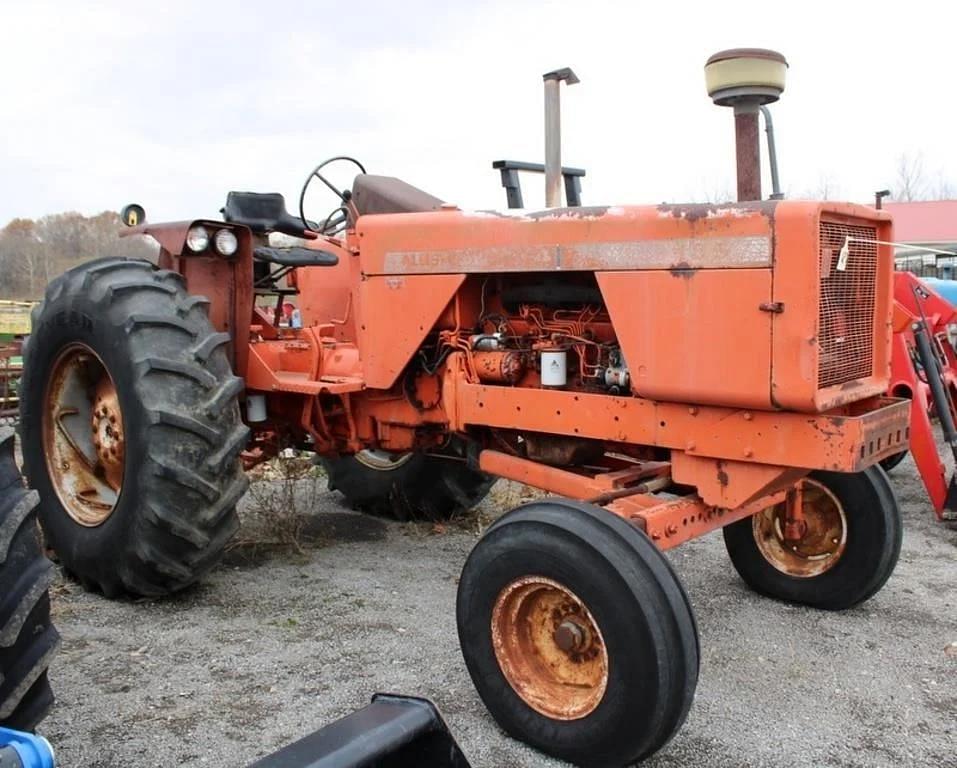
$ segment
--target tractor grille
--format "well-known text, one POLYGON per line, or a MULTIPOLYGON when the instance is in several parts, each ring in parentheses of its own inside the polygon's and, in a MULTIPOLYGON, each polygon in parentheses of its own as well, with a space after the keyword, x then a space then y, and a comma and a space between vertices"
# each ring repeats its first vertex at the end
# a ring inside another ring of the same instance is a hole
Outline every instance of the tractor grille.
POLYGON ((871 376, 873 372, 873 336, 877 266, 876 228, 872 226, 854 225, 822 221, 820 225, 820 252, 821 276, 818 343, 819 349, 818 388, 824 388, 871 376), (848 256, 843 270, 840 269, 840 252, 850 236, 848 256))

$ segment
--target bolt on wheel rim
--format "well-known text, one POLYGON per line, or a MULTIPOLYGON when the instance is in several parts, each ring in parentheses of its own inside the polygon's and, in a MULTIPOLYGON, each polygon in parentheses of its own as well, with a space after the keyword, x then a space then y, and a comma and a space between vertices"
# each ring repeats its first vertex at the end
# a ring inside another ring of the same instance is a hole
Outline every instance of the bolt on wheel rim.
POLYGON ((105 522, 113 512, 121 491, 125 464, 125 430, 117 392, 111 376, 99 356, 84 344, 75 343, 62 350, 54 362, 46 389, 43 417, 43 443, 48 472, 53 487, 67 514, 78 524, 95 528, 105 522))
POLYGON ((542 577, 532 576, 515 580, 500 592, 493 609, 491 626, 493 648, 499 666, 510 685, 528 706, 543 715, 557 720, 571 720, 583 718, 595 710, 603 698, 608 682, 608 654, 600 629, 585 604, 570 590, 555 581, 542 577))
POLYGON ((840 559, 846 547, 847 535, 847 521, 843 506, 834 494, 823 484, 811 479, 803 479, 799 485, 799 493, 805 528, 799 537, 786 537, 787 502, 782 502, 757 514, 752 518, 753 534, 758 548, 766 560, 779 571, 800 578, 811 578, 822 574, 834 567, 840 559))

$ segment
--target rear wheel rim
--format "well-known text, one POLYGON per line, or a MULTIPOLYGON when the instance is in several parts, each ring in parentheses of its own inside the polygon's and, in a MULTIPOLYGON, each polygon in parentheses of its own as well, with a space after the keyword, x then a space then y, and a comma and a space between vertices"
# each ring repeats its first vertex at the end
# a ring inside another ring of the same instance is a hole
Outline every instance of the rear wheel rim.
POLYGON ((122 412, 114 382, 101 358, 84 343, 72 343, 59 353, 53 363, 44 398, 42 424, 44 452, 49 478, 62 506, 72 520, 85 527, 96 527, 103 524, 113 513, 120 495, 125 467, 125 431, 122 412))
POLYGON ((493 649, 500 669, 513 690, 530 707, 544 716, 558 720, 574 720, 588 716, 597 708, 604 696, 608 682, 608 654, 599 626, 583 601, 565 586, 545 577, 529 576, 514 580, 500 592, 493 609, 491 625, 493 649))
POLYGON ((803 534, 797 538, 785 537, 785 523, 787 516, 787 502, 783 502, 754 515, 752 519, 753 533, 756 544, 763 557, 778 571, 799 578, 811 578, 821 575, 835 566, 845 551, 847 540, 847 520, 843 506, 834 493, 823 484, 810 478, 804 478, 800 483, 801 506, 806 527, 803 534))
POLYGON ((411 452, 405 453, 391 453, 387 451, 372 449, 365 449, 355 453, 355 459, 368 468, 380 471, 391 471, 403 465, 415 455, 411 452))

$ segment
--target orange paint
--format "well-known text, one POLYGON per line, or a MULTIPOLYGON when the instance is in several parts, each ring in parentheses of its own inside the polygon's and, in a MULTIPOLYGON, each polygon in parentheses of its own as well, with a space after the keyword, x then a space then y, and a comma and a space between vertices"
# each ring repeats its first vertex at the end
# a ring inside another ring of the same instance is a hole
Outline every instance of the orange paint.
POLYGON ((297 268, 286 283, 300 292, 292 299, 305 327, 280 327, 269 304, 253 308, 250 276, 257 237, 239 226, 241 248, 233 260, 203 261, 182 254, 187 223, 152 228, 163 246, 163 264, 186 275, 191 290, 211 293, 214 322, 234 335, 237 366, 249 389, 266 394, 268 420, 255 425, 257 457, 267 457, 280 443, 310 445, 324 452, 429 450, 456 433, 472 442, 471 460, 487 471, 578 499, 590 499, 641 525, 664 548, 776 503, 811 469, 857 472, 906 446, 909 404, 881 397, 888 387, 892 321, 890 248, 870 241, 890 239, 889 216, 868 208, 825 202, 763 202, 718 206, 596 207, 513 214, 443 211, 359 216, 343 241, 317 239, 312 245, 338 255, 336 266, 297 268), (558 351, 550 366, 566 365, 566 383, 541 387, 541 350, 558 351), (674 483, 696 492, 667 502, 654 494, 674 483), (582 461, 579 467, 549 466, 528 456, 554 461, 582 461))

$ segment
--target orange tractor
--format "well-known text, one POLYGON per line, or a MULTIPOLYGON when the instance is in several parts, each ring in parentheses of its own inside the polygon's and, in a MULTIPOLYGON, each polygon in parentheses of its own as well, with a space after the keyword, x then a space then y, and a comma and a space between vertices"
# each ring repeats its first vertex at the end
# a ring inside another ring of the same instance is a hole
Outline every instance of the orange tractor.
POLYGON ((118 259, 92 261, 53 280, 35 313, 25 361, 21 421, 26 475, 40 496, 39 515, 49 543, 69 572, 108 595, 157 595, 184 588, 214 566, 238 524, 235 509, 247 486, 246 467, 293 446, 320 454, 332 485, 358 508, 440 517, 477 502, 497 477, 521 481, 552 494, 505 514, 486 531, 463 567, 456 619, 466 665, 485 704, 506 732, 553 755, 587 765, 619 765, 653 754, 681 727, 699 676, 699 640, 688 596, 662 551, 722 527, 732 563, 751 588, 776 598, 834 610, 852 607, 879 591, 895 567, 901 542, 901 513, 879 462, 907 447, 909 402, 888 398, 893 272, 889 214, 834 202, 745 202, 720 206, 684 205, 551 208, 537 212, 469 212, 393 178, 367 174, 361 166, 349 191, 333 187, 322 164, 311 174, 337 194, 336 210, 319 223, 287 212, 280 194, 230 193, 221 219, 135 225, 128 233, 151 235, 161 246, 158 264, 118 259), (308 239, 305 246, 270 247, 267 236, 276 232, 308 239), (283 304, 297 306, 286 322, 283 304))

